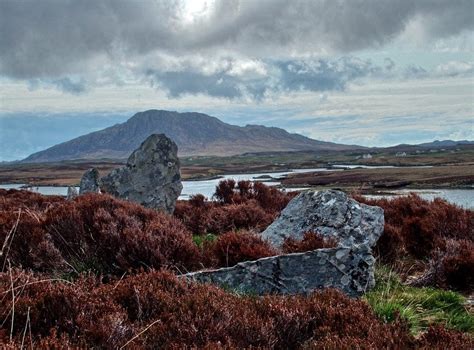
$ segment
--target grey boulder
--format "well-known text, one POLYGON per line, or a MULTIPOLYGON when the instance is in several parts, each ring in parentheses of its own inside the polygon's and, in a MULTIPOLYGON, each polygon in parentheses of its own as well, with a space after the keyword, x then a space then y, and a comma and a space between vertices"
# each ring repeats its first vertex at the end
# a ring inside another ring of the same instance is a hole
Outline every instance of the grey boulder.
POLYGON ((153 134, 146 139, 129 157, 125 166, 114 170, 109 174, 101 179, 101 189, 106 192, 120 198, 136 202, 150 208, 161 210, 168 213, 172 213, 175 209, 176 201, 182 190, 180 171, 180 163, 177 154, 177 145, 171 140, 163 134, 153 134))
POLYGON ((80 181, 79 194, 92 193, 98 193, 100 192, 99 183, 99 173, 97 169, 95 168, 91 168, 84 173, 80 181))
POLYGON ((301 193, 290 201, 279 217, 265 230, 261 233, 261 237, 277 248, 281 248, 286 238, 290 237, 296 240, 301 240, 305 232, 311 231, 316 232, 324 236, 335 238, 340 247, 350 247, 360 245, 374 246, 381 235, 384 227, 384 215, 383 208, 362 204, 347 196, 343 191, 329 190, 318 192, 310 190, 301 193))
POLYGON ((180 277, 204 283, 211 283, 242 292, 260 295, 271 294, 306 294, 318 289, 329 288, 336 288, 353 297, 360 296, 375 285, 374 274, 374 259, 368 246, 363 246, 329 248, 316 250, 303 253, 295 253, 264 258, 253 261, 242 262, 232 267, 189 273, 180 277))
POLYGON ((78 196, 78 193, 76 187, 69 186, 67 190, 67 197, 66 195, 67 200, 72 200, 78 196))

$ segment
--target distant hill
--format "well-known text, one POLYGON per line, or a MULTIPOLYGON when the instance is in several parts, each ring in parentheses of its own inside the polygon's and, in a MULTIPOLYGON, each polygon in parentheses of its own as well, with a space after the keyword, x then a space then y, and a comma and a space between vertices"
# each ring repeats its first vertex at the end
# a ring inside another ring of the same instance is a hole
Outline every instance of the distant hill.
POLYGON ((94 132, 84 135, 33 154, 22 161, 27 162, 47 162, 80 159, 121 159, 126 158, 150 135, 154 133, 164 133, 178 144, 179 156, 189 156, 234 155, 252 152, 267 152, 312 150, 316 151, 329 150, 335 150, 364 149, 359 146, 345 145, 314 140, 298 134, 292 134, 280 128, 255 125, 248 125, 243 127, 227 124, 214 117, 199 113, 182 113, 160 110, 149 110, 136 114, 125 122, 94 132))
POLYGON ((460 147, 461 148, 470 147, 474 147, 474 141, 464 140, 455 141, 453 140, 436 140, 431 142, 416 144, 400 144, 395 146, 385 147, 387 148, 378 147, 374 148, 375 150, 396 151, 426 151, 431 149, 436 150, 444 149, 444 148, 448 149, 460 147))
POLYGON ((435 140, 435 141, 416 145, 421 147, 428 148, 436 148, 434 149, 441 148, 446 147, 446 148, 459 146, 462 145, 474 145, 474 141, 463 140, 457 141, 449 140, 445 140, 439 141, 441 140, 435 140))

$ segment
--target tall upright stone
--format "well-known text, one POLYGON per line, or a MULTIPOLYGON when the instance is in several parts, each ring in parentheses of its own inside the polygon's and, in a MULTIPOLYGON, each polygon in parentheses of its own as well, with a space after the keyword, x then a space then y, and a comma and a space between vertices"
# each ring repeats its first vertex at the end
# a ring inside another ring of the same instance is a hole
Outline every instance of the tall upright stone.
POLYGON ((86 171, 83 175, 80 182, 79 194, 92 193, 98 193, 100 192, 99 185, 99 173, 97 169, 95 168, 91 168, 86 171))
POLYGON ((171 140, 163 134, 153 134, 146 139, 129 157, 125 166, 114 170, 109 174, 101 179, 100 184, 102 190, 117 197, 139 203, 147 207, 164 211, 171 214, 175 209, 176 201, 182 190, 180 171, 180 164, 177 152, 177 145, 171 140))

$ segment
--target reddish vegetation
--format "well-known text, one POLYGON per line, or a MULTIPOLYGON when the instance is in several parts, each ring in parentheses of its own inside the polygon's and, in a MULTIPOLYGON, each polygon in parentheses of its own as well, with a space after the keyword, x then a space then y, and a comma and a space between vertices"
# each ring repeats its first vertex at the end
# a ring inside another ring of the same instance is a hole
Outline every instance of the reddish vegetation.
POLYGON ((291 253, 304 252, 318 249, 327 248, 333 248, 337 246, 337 242, 334 238, 325 237, 317 233, 311 232, 306 232, 303 237, 302 241, 298 241, 292 238, 286 238, 283 245, 283 251, 286 253, 291 253))
POLYGON ((295 194, 286 194, 275 188, 269 187, 257 182, 241 181, 236 185, 234 180, 221 181, 216 190, 216 202, 206 201, 202 195, 195 196, 189 201, 181 201, 177 203, 175 214, 188 228, 194 234, 203 234, 208 233, 219 234, 238 229, 253 229, 262 230, 272 223, 272 222, 295 194))
POLYGON ((42 200, 40 195, 32 194, 29 200, 24 199, 26 193, 11 191, 2 191, 3 204, 0 213, 0 238, 5 247, 5 253, 1 257, 0 263, 5 266, 7 257, 12 266, 39 271, 78 272, 89 270, 104 274, 120 274, 131 269, 148 268, 158 268, 166 266, 189 269, 196 266, 199 259, 199 251, 192 241, 191 234, 177 219, 132 203, 118 200, 106 195, 98 195, 90 194, 78 197, 73 201, 53 200, 47 203, 42 200), (18 197, 23 211, 12 207, 12 203, 18 197))
POLYGON ((418 286, 425 286, 429 285, 449 289, 448 288, 469 291, 474 290, 474 242, 466 240, 447 240, 444 247, 437 249, 432 255, 427 270, 421 278, 413 283, 418 286))
POLYGON ((440 199, 436 199, 432 202, 426 201, 415 195, 411 195, 390 200, 385 199, 369 200, 359 197, 355 199, 371 205, 377 205, 383 207, 385 214, 385 229, 376 246, 376 253, 382 262, 398 265, 405 260, 410 262, 417 261, 421 263, 429 260, 429 270, 420 283, 446 288, 473 289, 474 261, 474 211, 463 209, 440 199))
POLYGON ((270 296, 259 298, 238 296, 209 285, 201 285, 178 280, 169 272, 149 272, 139 274, 105 284, 93 277, 79 279, 73 284, 40 280, 38 276, 18 271, 0 274, 0 293, 5 296, 0 301, 1 318, 5 320, 0 341, 4 346, 19 347, 22 343, 39 347, 58 347, 73 346, 115 348, 128 344, 130 348, 237 348, 252 347, 284 349, 293 348, 325 348, 344 349, 356 344, 361 348, 403 348, 432 347, 468 348, 474 344, 468 336, 440 328, 433 332, 433 337, 414 338, 401 321, 385 324, 376 317, 365 302, 351 299, 334 290, 328 290, 306 296, 270 296), (11 297, 12 281, 15 294, 14 305, 11 297))
POLYGON ((211 267, 232 266, 243 261, 255 260, 264 257, 277 255, 277 252, 266 242, 259 237, 252 233, 247 231, 242 231, 238 232, 229 232, 220 236, 216 241, 204 244, 204 251, 207 258, 207 265, 211 267))
MULTIPOLYGON (((336 291, 328 290, 306 296, 270 296, 259 298, 232 294, 216 287, 180 281, 172 274, 178 270, 225 266, 275 254, 270 246, 251 232, 266 228, 293 196, 259 184, 225 182, 219 186, 216 201, 211 202, 197 195, 188 202, 180 202, 173 217, 104 195, 88 194, 71 201, 24 192, 0 190, 0 238, 3 243, 1 250, 0 297, 0 348, 18 348, 24 345, 47 348, 84 347, 116 348, 127 344, 131 348, 224 348, 260 347, 267 348, 325 348, 329 349, 362 348, 474 348, 472 337, 437 327, 415 339, 401 320, 387 324, 376 317, 365 302, 348 298, 336 291), (215 241, 204 243, 200 250, 193 242, 192 234, 213 233, 218 235, 215 241), (75 280, 71 282, 60 280, 58 276, 75 280), (169 271, 154 271, 167 266, 169 271)), ((419 283, 472 290, 473 262, 473 213, 439 200, 432 203, 411 196, 394 200, 363 201, 385 208, 386 228, 375 250, 380 259, 387 263, 399 260, 420 261, 429 268, 419 283)), ((308 232, 301 242, 286 240, 285 252, 296 252, 333 246, 336 242, 308 232)))

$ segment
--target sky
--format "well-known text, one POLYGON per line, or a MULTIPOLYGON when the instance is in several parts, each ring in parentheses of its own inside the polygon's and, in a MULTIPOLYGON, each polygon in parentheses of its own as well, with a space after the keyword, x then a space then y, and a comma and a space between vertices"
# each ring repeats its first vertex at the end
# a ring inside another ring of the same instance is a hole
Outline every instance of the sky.
POLYGON ((204 112, 236 125, 256 124, 281 127, 320 140, 369 146, 385 146, 403 143, 418 143, 441 139, 474 139, 474 1, 470 0, 239 0, 211 1, 187 0, 96 0, 92 1, 52 0, 32 1, 1 0, 0 5, 0 161, 14 160, 74 137, 124 121, 137 112, 149 109, 204 112))

